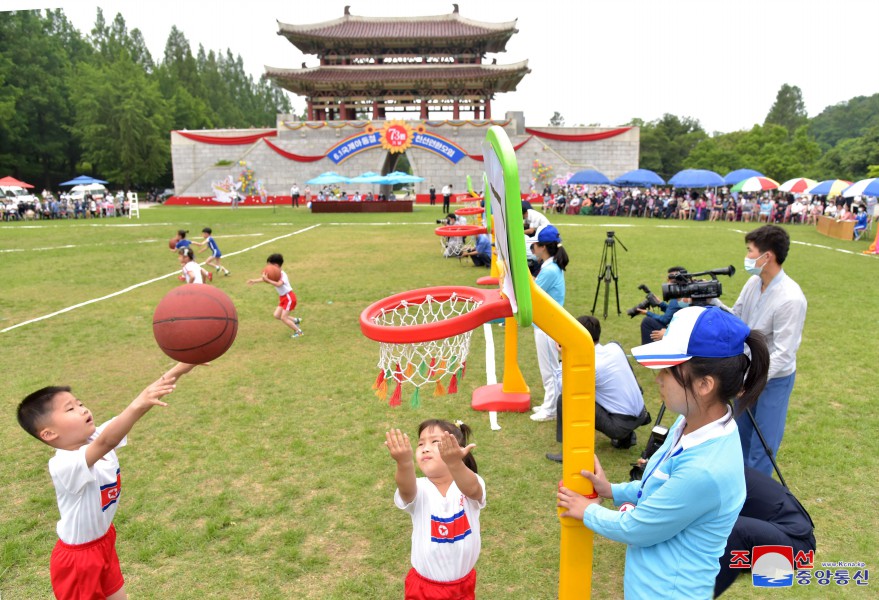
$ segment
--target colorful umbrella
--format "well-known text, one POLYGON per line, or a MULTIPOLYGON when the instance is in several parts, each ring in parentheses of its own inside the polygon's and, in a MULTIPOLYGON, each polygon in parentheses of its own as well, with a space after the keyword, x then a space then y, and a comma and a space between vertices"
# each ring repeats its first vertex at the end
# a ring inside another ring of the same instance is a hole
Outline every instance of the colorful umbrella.
POLYGON ((349 183, 349 178, 340 175, 334 172, 326 172, 314 178, 306 181, 307 184, 312 185, 329 185, 341 183, 349 183))
POLYGON ((720 175, 713 171, 700 169, 685 169, 674 175, 668 182, 676 188, 694 188, 717 187, 724 185, 724 180, 720 175))
POLYGON ((105 184, 109 182, 102 180, 85 175, 81 175, 73 179, 59 184, 59 185, 64 186, 68 186, 85 185, 97 183, 98 184, 105 184))
POLYGON ((727 185, 734 185, 746 179, 753 177, 764 177, 763 173, 750 169, 738 169, 727 174, 724 178, 724 183, 727 185))
POLYGON ((879 178, 868 178, 856 182, 844 190, 841 194, 845 197, 866 196, 879 196, 879 178))
POLYGON ((10 176, 0 178, 0 186, 9 186, 25 188, 33 188, 34 186, 16 179, 10 176))
POLYGON ((834 197, 842 193, 847 187, 851 186, 851 182, 845 180, 836 179, 832 180, 825 180, 807 190, 810 195, 821 195, 830 197, 834 197))
POLYGON ((756 192, 776 189, 780 186, 774 179, 761 176, 751 177, 743 180, 734 185, 730 190, 732 192, 756 192))
POLYGON ((810 188, 815 186, 818 182, 814 180, 806 178, 795 178, 784 182, 778 187, 778 191, 792 193, 804 193, 810 188))

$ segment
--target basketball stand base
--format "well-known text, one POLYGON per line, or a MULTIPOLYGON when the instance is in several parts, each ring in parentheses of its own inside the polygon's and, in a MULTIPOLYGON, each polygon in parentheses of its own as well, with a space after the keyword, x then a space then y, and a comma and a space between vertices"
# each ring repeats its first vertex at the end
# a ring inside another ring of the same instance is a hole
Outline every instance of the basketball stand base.
POLYGON ((498 384, 482 386, 473 391, 471 406, 472 410, 483 411, 512 412, 526 412, 530 410, 531 404, 530 393, 505 393, 503 390, 503 383, 498 384))

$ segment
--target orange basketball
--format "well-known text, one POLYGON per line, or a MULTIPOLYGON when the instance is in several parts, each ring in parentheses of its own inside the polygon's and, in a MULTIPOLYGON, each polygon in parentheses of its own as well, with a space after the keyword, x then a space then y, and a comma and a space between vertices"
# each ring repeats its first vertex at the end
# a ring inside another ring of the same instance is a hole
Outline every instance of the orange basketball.
POLYGON ((172 250, 176 248, 177 238, 170 238, 168 244, 170 249, 172 249, 172 250))
POLYGON ((162 351, 174 360, 190 364, 201 364, 219 358, 229 349, 236 337, 238 325, 237 311, 231 299, 220 289, 204 285, 188 284, 171 289, 156 307, 153 318, 153 330, 155 338, 162 351))
POLYGON ((281 269, 277 266, 273 264, 268 264, 263 270, 263 274, 269 279, 273 281, 281 281, 281 269))

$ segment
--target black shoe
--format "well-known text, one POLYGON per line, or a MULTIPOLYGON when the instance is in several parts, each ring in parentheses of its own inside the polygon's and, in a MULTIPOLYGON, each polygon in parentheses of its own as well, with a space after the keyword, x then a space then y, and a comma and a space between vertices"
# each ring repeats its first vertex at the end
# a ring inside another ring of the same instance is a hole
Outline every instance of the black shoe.
POLYGON ((560 453, 546 453, 546 458, 550 460, 558 463, 562 463, 563 461, 562 454, 560 453))
POLYGON ((623 449, 627 449, 637 444, 637 437, 634 431, 627 437, 622 439, 611 439, 611 444, 614 448, 623 449))

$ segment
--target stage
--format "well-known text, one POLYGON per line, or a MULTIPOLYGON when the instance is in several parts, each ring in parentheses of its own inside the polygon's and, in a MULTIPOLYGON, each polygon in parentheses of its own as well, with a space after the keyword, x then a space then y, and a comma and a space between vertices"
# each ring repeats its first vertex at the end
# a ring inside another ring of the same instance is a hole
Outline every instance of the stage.
POLYGON ((312 201, 311 206, 311 211, 316 214, 321 213, 398 213, 413 212, 413 201, 409 200, 396 200, 394 201, 362 201, 358 202, 348 201, 312 201))

